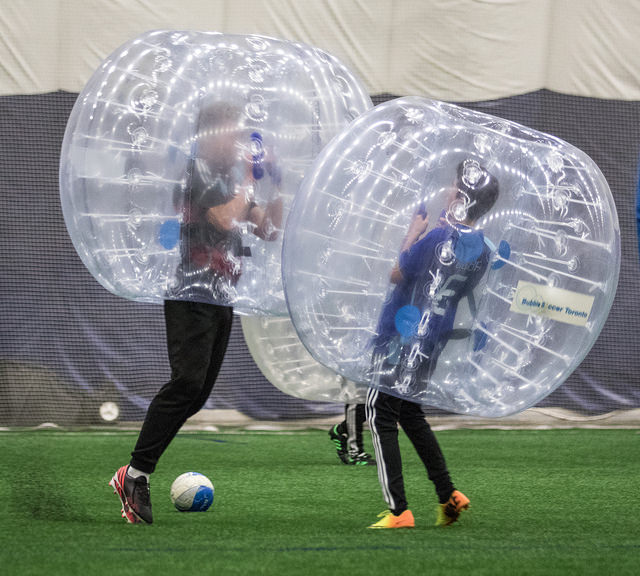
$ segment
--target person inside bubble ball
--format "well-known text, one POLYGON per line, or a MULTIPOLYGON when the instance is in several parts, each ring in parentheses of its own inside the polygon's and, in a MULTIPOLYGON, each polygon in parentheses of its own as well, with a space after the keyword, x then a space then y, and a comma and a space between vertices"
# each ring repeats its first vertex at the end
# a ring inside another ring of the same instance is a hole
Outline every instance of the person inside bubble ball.
POLYGON ((181 299, 224 302, 232 298, 233 290, 241 275, 242 256, 250 256, 249 248, 242 248, 242 235, 248 230, 263 240, 276 240, 282 219, 282 199, 277 197, 262 207, 255 202, 255 186, 266 174, 277 187, 280 183, 280 175, 277 167, 265 154, 261 135, 257 131, 248 135, 241 125, 241 110, 219 101, 204 107, 200 113, 199 126, 195 141, 195 158, 190 188, 184 196, 183 261, 177 277, 183 281, 175 290, 173 297, 181 299))
POLYGON ((373 346, 370 387, 367 395, 366 409, 378 467, 378 477, 388 508, 370 528, 414 528, 415 521, 406 499, 398 437, 398 423, 406 433, 426 468, 429 479, 433 482, 439 500, 436 525, 444 526, 456 522, 462 510, 469 508, 469 499, 455 488, 438 442, 426 419, 419 403, 405 399, 427 386, 441 351, 454 334, 453 323, 459 301, 470 294, 487 269, 492 253, 477 222, 495 203, 499 194, 498 180, 475 159, 466 159, 458 164, 447 210, 440 217, 437 224, 427 234, 429 219, 424 208, 417 209, 402 246, 398 262, 391 273, 391 281, 395 286, 381 313, 373 346))
POLYGON ((255 182, 268 172, 278 187, 280 177, 255 144, 261 135, 251 133, 252 148, 241 125, 242 109, 222 100, 201 105, 195 141, 195 152, 190 183, 179 195, 184 197, 181 236, 182 262, 178 269, 178 286, 166 297, 164 308, 168 353, 171 371, 170 381, 161 388, 150 404, 128 465, 123 466, 117 470, 110 482, 121 501, 123 516, 131 523, 153 523, 149 486, 149 478, 156 468, 158 461, 186 420, 200 410, 211 393, 226 351, 232 325, 233 307, 225 298, 240 276, 240 259, 242 255, 242 230, 249 229, 260 238, 269 241, 276 240, 282 217, 282 202, 279 195, 262 207, 254 199, 255 182))

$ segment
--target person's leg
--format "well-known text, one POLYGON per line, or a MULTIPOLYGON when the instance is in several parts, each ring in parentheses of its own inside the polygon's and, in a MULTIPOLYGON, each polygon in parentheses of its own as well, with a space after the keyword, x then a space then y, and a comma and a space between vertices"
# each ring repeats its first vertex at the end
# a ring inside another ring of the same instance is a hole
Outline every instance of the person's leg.
POLYGON ((446 502, 454 491, 454 487, 442 452, 436 437, 426 420, 423 412, 419 404, 404 400, 400 409, 399 423, 409 438, 426 468, 429 479, 434 483, 440 504, 446 502))
POLYGON ((399 419, 400 424, 414 446, 426 469, 430 479, 434 484, 439 501, 437 512, 436 525, 446 526, 456 521, 460 515, 461 511, 468 509, 470 505, 469 499, 454 487, 443 455, 438 442, 425 417, 420 405, 407 401, 403 401, 399 419))
POLYGON ((162 452, 166 449, 187 419, 197 413, 204 405, 209 397, 214 386, 224 358, 228 344, 233 320, 233 310, 229 307, 206 304, 197 304, 210 319, 211 327, 210 331, 213 335, 209 357, 209 365, 200 393, 193 400, 185 416, 175 423, 175 427, 167 434, 162 452))
POLYGON ((187 418, 191 417, 201 409, 209 398, 216 381, 226 353, 233 323, 233 310, 231 307, 217 306, 211 322, 215 337, 211 346, 209 366, 201 392, 199 396, 195 398, 187 414, 187 418))
POLYGON ((348 436, 348 431, 347 420, 348 418, 350 405, 345 403, 344 415, 345 413, 344 420, 338 424, 334 426, 335 433, 344 436, 348 436))
POLYGON ((226 350, 232 321, 232 308, 200 303, 177 301, 165 301, 165 315, 167 335, 167 343, 171 368, 171 380, 161 388, 150 404, 130 462, 131 466, 146 473, 153 473, 158 460, 187 418, 198 411, 209 396, 226 350))
POLYGON ((350 464, 347 441, 347 425, 346 421, 349 405, 345 405, 345 420, 333 426, 328 432, 330 439, 334 446, 338 457, 343 464, 350 464))
POLYGON ((348 404, 346 410, 345 426, 346 430, 346 442, 348 449, 348 455, 349 463, 356 466, 369 465, 376 465, 376 460, 368 453, 364 450, 363 434, 364 423, 366 419, 366 413, 365 404, 348 404))
POLYGON ((165 305, 165 316, 169 356, 172 373, 170 382, 163 386, 151 403, 134 449, 130 463, 117 470, 110 482, 121 501, 123 517, 132 523, 145 522, 149 524, 153 523, 148 477, 154 470, 158 460, 188 416, 192 415, 203 405, 211 391, 226 349, 232 320, 232 308, 187 302, 167 301, 165 305))
POLYGON ((370 388, 367 396, 366 407, 366 414, 371 432, 378 468, 378 477, 385 501, 394 515, 401 515, 407 508, 407 504, 402 473, 402 464, 398 438, 398 428, 397 424, 402 400, 387 394, 375 388, 370 388))
POLYGON ((362 428, 365 417, 365 407, 361 404, 347 404, 345 411, 345 424, 348 450, 351 457, 355 456, 363 451, 362 428))

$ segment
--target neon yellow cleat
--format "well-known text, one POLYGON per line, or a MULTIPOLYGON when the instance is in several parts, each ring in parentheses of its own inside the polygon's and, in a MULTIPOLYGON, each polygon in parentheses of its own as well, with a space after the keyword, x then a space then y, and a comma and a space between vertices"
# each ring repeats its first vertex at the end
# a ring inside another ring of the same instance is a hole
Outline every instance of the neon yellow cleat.
POLYGON ((414 528, 415 524, 414 517, 411 511, 407 509, 398 516, 387 510, 377 516, 382 519, 367 527, 373 529, 405 528, 414 528))
POLYGON ((447 526, 457 521, 462 510, 467 510, 470 506, 470 501, 464 494, 457 490, 454 490, 447 502, 439 505, 437 509, 437 513, 436 526, 447 526))

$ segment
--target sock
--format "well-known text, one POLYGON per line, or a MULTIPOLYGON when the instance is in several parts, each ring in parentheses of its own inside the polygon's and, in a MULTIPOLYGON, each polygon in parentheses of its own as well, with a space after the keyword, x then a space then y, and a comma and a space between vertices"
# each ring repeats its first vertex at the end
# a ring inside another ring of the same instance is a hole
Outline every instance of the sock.
POLYGON ((150 475, 129 465, 126 474, 130 477, 135 479, 141 476, 144 476, 148 483, 150 475))

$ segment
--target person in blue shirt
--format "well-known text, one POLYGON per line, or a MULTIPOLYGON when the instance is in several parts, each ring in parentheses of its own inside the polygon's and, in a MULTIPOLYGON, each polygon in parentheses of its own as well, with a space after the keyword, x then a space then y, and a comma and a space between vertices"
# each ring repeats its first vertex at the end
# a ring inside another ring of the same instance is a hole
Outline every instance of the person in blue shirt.
POLYGON ((411 528, 416 524, 406 499, 398 437, 398 423, 405 431, 425 466, 439 499, 437 525, 449 525, 457 520, 461 512, 469 507, 469 499, 454 487, 443 454, 419 404, 406 399, 428 386, 440 353, 454 333, 454 320, 458 304, 463 297, 470 295, 487 270, 491 255, 491 251, 476 223, 494 204, 499 194, 498 180, 475 159, 468 159, 458 164, 447 210, 440 217, 437 223, 427 234, 429 219, 423 206, 417 210, 404 241, 397 264, 391 273, 391 281, 395 286, 381 313, 373 345, 370 388, 367 397, 366 407, 378 468, 378 477, 388 508, 370 528, 411 528))

